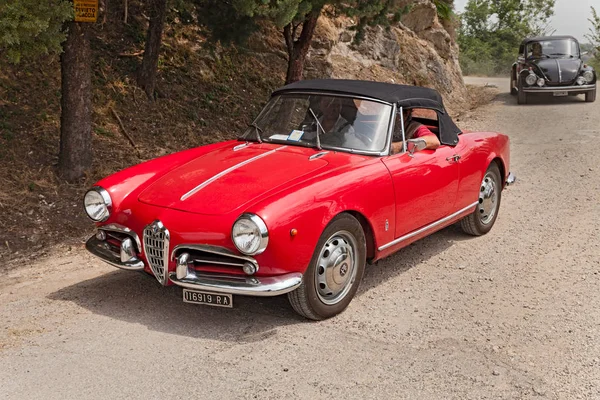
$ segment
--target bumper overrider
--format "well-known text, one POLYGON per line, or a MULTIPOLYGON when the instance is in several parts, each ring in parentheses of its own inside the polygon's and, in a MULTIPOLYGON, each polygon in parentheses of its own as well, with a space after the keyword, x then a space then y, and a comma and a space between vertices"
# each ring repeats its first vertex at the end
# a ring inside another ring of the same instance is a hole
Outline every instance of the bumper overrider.
POLYGON ((513 185, 516 181, 517 178, 516 177, 511 171, 508 175, 507 180, 506 178, 505 186, 509 186, 513 185))
POLYGON ((587 85, 560 86, 526 87, 523 88, 523 92, 527 93, 550 94, 557 92, 582 93, 595 90, 596 88, 596 84, 591 84, 587 85))
MULTIPOLYGON (((176 285, 189 289, 228 294, 268 297, 281 295, 295 290, 302 282, 302 274, 298 272, 269 277, 261 277, 237 275, 229 275, 209 273, 201 273, 195 270, 191 264, 183 264, 178 261, 176 271, 169 273, 166 267, 168 279, 164 280, 159 279, 160 283, 167 284, 169 280, 176 285)), ((111 226, 112 231, 104 231, 101 227, 96 235, 92 236, 86 243, 86 249, 92 254, 108 264, 121 269, 132 271, 146 271, 146 263, 137 256, 141 246, 140 242, 132 231, 124 227, 118 228, 111 226), (126 229, 127 236, 121 235, 120 247, 114 241, 110 242, 106 240, 107 234, 119 230, 123 233, 126 229), (139 246, 136 251, 135 245, 139 246)), ((207 251, 215 251, 216 247, 210 246, 195 245, 190 247, 207 251)), ((258 270, 258 265, 255 260, 249 257, 242 257, 253 262, 258 270)), ((154 272, 155 268, 149 268, 154 272)), ((227 252, 226 248, 221 251, 227 252)))

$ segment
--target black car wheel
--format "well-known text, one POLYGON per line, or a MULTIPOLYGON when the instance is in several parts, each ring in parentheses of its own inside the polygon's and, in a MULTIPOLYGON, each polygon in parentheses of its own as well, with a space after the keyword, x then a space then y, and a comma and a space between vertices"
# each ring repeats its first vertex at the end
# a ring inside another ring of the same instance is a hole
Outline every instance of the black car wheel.
POLYGON ((514 96, 518 94, 518 90, 516 86, 517 84, 515 77, 515 70, 513 69, 512 73, 511 71, 510 88, 510 94, 514 96))
POLYGON ((325 228, 318 242, 309 265, 304 275, 302 285, 292 292, 288 293, 288 300, 297 313, 309 319, 320 320, 332 317, 340 313, 349 305, 357 290, 364 272, 366 261, 366 240, 360 221, 348 214, 340 214, 325 228))
POLYGON ((525 93, 523 89, 523 85, 521 79, 519 79, 518 82, 518 91, 517 95, 518 99, 518 104, 527 104, 528 100, 527 97, 527 93, 525 93))
POLYGON ((586 92, 585 97, 585 101, 590 103, 595 102, 596 98, 596 89, 595 89, 592 91, 586 92))
POLYGON ((466 233, 475 236, 480 236, 489 232, 492 228, 497 218, 501 200, 501 193, 503 188, 501 175, 497 164, 494 161, 488 168, 480 186, 478 204, 474 212, 461 220, 461 228, 466 233))

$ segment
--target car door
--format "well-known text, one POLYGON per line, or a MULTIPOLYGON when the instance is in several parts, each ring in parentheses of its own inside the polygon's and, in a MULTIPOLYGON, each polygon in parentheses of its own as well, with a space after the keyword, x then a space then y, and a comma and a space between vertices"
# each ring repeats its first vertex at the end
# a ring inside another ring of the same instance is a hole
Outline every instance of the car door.
POLYGON ((397 238, 441 219, 455 212, 455 206, 459 180, 460 144, 455 147, 443 145, 435 150, 428 150, 418 151, 412 156, 407 153, 398 154, 385 157, 383 161, 391 175, 395 193, 396 208, 395 223, 395 237, 397 238))

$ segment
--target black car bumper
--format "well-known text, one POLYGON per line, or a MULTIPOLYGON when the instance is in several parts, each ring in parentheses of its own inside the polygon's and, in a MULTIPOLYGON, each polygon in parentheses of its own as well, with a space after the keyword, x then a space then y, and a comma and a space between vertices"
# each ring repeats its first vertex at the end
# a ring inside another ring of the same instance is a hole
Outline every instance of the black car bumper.
POLYGON ((563 92, 566 92, 570 94, 580 94, 591 91, 596 90, 596 84, 591 84, 589 85, 579 85, 558 87, 556 86, 532 87, 523 88, 523 92, 527 93, 546 94, 551 94, 563 92))

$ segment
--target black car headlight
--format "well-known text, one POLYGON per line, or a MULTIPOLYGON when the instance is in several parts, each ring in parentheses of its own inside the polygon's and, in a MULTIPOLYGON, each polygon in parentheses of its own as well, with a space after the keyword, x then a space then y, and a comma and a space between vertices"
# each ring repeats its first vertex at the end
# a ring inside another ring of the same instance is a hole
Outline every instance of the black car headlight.
POLYGON ((112 207, 112 201, 108 192, 104 189, 100 187, 94 187, 87 192, 84 197, 84 207, 87 214, 93 221, 98 222, 106 221, 110 215, 112 207))
POLYGON ((240 216, 233 225, 231 234, 233 243, 239 251, 246 255, 256 255, 261 253, 266 249, 268 242, 268 230, 266 225, 260 217, 254 214, 246 213, 240 216))
POLYGON ((594 78, 594 75, 593 71, 588 70, 583 73, 583 75, 582 75, 586 82, 586 83, 590 83, 593 82, 594 78))
POLYGON ((537 77, 535 74, 531 73, 526 77, 525 81, 527 84, 527 85, 531 86, 537 83, 538 78, 537 77))

